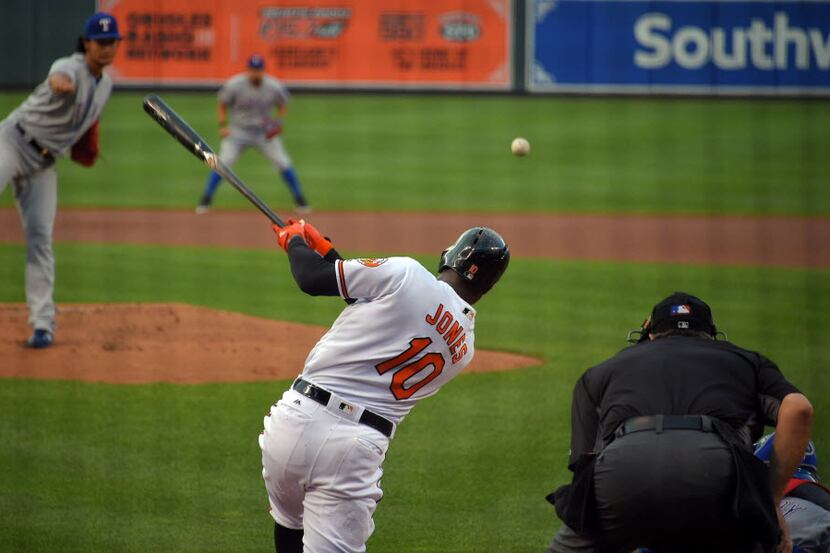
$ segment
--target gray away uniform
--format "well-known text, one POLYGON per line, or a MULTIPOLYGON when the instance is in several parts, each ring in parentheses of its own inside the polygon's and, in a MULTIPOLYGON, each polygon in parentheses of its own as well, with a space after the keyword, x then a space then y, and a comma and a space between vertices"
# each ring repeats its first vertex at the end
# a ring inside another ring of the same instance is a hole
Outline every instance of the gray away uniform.
POLYGON ((255 147, 264 155, 279 172, 291 168, 291 161, 279 136, 267 140, 265 134, 265 121, 272 117, 274 107, 282 107, 289 101, 289 92, 278 80, 268 76, 264 76, 259 86, 254 86, 244 73, 232 77, 223 85, 218 94, 219 101, 228 106, 230 113, 230 135, 221 142, 219 158, 228 166, 232 166, 247 147, 255 147))
POLYGON ((820 506, 801 498, 793 497, 785 497, 780 504, 781 511, 790 528, 792 540, 804 553, 830 553, 830 512, 820 506))
POLYGON ((54 260, 52 248, 52 234, 57 204, 57 175, 53 165, 55 156, 64 155, 100 116, 112 91, 112 79, 105 74, 98 80, 90 71, 81 53, 55 60, 48 74, 62 73, 68 76, 75 86, 75 94, 54 94, 48 83, 49 77, 35 89, 23 103, 0 123, 0 195, 4 192, 8 183, 13 182, 15 199, 27 240, 27 261, 25 275, 26 295, 30 313, 29 322, 34 328, 55 331, 54 279, 54 260), (45 155, 39 152, 33 141, 49 152, 45 155))

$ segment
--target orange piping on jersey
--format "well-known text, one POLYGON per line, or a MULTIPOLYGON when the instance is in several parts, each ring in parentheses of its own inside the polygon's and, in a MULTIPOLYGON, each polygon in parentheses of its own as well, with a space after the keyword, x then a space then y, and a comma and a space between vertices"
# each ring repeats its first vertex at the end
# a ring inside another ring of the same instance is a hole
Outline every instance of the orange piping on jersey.
POLYGON ((439 305, 434 315, 430 316, 428 313, 425 318, 425 321, 431 325, 435 325, 439 318, 444 308, 443 304, 439 304, 439 305))
POLYGON ((344 264, 343 260, 338 260, 338 271, 340 278, 341 288, 342 294, 345 299, 350 299, 347 289, 346 284, 343 266, 344 264))

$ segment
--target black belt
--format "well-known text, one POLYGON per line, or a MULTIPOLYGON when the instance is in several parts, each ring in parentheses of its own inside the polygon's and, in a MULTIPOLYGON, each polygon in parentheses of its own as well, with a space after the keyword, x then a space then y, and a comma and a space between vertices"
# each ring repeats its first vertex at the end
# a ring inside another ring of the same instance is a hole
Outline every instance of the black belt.
MULTIPOLYGON (((51 152, 47 148, 40 145, 33 137, 28 140, 28 144, 32 146, 42 158, 48 161, 54 161, 54 157, 51 152)), ((20 124, 21 123, 16 122, 15 127, 20 134, 25 138, 30 136, 20 124)))
MULTIPOLYGON (((332 394, 328 391, 302 379, 298 379, 292 384, 292 389, 309 398, 327 407, 332 394)), ((394 423, 385 418, 366 409, 365 408, 358 422, 379 431, 387 437, 391 437, 394 427, 394 423)))
POLYGON ((704 432, 714 432, 712 420, 709 416, 701 415, 658 415, 654 416, 645 416, 635 417, 627 420, 618 427, 614 434, 618 438, 634 432, 647 431, 655 431, 659 433, 665 430, 696 430, 704 432))

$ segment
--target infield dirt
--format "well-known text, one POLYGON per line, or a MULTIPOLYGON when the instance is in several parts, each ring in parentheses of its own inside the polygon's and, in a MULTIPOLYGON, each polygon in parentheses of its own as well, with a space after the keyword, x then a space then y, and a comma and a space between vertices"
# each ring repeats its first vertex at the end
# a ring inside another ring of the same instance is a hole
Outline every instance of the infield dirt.
MULTIPOLYGON (((24 348, 22 338, 28 311, 23 304, 0 304, 0 378, 61 379, 130 384, 161 382, 177 383, 236 382, 291 379, 301 372, 306 355, 325 331, 325 327, 270 320, 237 313, 179 304, 60 304, 57 320, 59 331, 53 347, 37 351, 24 348)), ((531 357, 477 349, 474 360, 465 372, 482 372, 518 368, 540 364, 541 360, 531 357)))
MULTIPOLYGON (((384 213, 329 212, 305 216, 333 240, 339 249, 379 255, 438 254, 459 232, 478 224, 500 229, 515 256, 568 259, 794 267, 830 267, 830 251, 825 238, 830 235, 830 218, 765 217, 641 216, 636 215, 384 213)), ((271 320, 180 304, 59 305, 57 342, 52 348, 36 352, 23 348, 21 340, 26 331, 26 307, 21 304, 0 304, 0 377, 68 379, 121 383, 170 382, 180 383, 256 381, 292 378, 300 372, 307 354, 326 328, 271 320)), ((55 241, 203 246, 266 249, 278 248, 266 218, 254 211, 217 211, 201 217, 187 211, 61 209, 56 218, 55 241)), ((479 349, 467 373, 539 365, 539 359, 479 349)), ((18 216, 14 209, 0 209, 0 237, 15 242, 24 242, 18 216)))

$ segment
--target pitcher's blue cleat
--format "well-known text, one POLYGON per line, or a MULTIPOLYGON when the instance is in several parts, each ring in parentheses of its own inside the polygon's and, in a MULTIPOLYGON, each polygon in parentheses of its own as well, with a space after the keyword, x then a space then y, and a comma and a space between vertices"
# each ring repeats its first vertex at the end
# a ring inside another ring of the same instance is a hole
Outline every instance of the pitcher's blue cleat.
POLYGON ((50 331, 43 329, 35 329, 33 334, 26 343, 27 347, 38 349, 49 347, 53 342, 53 335, 50 331))

